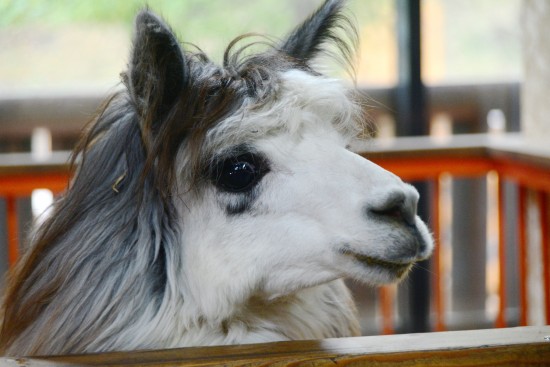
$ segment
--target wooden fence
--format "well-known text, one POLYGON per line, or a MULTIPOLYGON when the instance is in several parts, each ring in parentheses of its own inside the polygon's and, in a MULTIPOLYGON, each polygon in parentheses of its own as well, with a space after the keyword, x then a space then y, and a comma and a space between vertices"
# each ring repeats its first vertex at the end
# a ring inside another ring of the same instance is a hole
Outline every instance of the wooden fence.
MULTIPOLYGON (((494 189, 497 200, 498 248, 498 312, 493 326, 500 328, 510 326, 506 311, 508 302, 506 288, 507 261, 505 226, 510 225, 505 219, 508 202, 502 186, 507 182, 515 183, 518 191, 516 223, 519 235, 517 242, 518 255, 516 259, 519 277, 520 326, 533 324, 532 314, 536 302, 529 297, 533 281, 531 271, 537 264, 528 263, 528 252, 533 250, 532 242, 537 240, 541 274, 534 282, 542 291, 541 313, 545 324, 550 323, 550 249, 548 205, 548 195, 550 191, 550 149, 533 146, 517 134, 498 135, 474 135, 454 136, 444 141, 426 137, 418 138, 399 138, 391 140, 376 140, 356 148, 364 156, 402 177, 405 181, 422 180, 431 182, 431 227, 437 241, 441 242, 442 181, 443 177, 486 177, 491 174, 497 180, 494 189), (532 223, 528 212, 535 210, 536 223, 532 223)), ((514 365, 515 358, 524 357, 535 365, 544 359, 550 362, 548 344, 541 342, 542 334, 550 334, 548 327, 535 328, 503 329, 491 332, 428 334, 421 336, 393 336, 388 339, 365 338, 328 341, 273 344, 252 347, 248 346, 163 352, 150 352, 127 355, 107 355, 105 360, 121 365, 157 363, 179 365, 215 365, 222 354, 229 365, 234 365, 246 360, 252 365, 259 364, 265 354, 284 365, 293 361, 299 364, 317 365, 333 360, 336 364, 376 361, 377 365, 407 365, 407 360, 427 357, 428 361, 457 360, 457 365, 475 364, 475 358, 495 358, 484 365, 514 365), (499 344, 490 340, 503 334, 512 339, 499 344), (523 341, 532 340, 536 345, 530 347, 523 341)), ((55 153, 46 162, 36 162, 27 154, 0 154, 0 197, 6 201, 8 238, 10 264, 17 260, 19 248, 17 198, 28 197, 35 188, 47 188, 58 194, 66 187, 70 174, 67 163, 68 153, 55 153)), ((433 329, 440 332, 447 329, 445 314, 448 307, 445 302, 445 286, 440 275, 446 271, 442 246, 436 246, 434 257, 432 295, 434 315, 433 329)), ((390 291, 383 287, 379 299, 384 334, 394 332, 394 300, 390 291)), ((76 360, 71 357, 62 362, 93 364, 93 357, 76 360)), ((32 361, 31 365, 40 365, 41 361, 32 361)))
MULTIPOLYGON (((516 182, 519 192, 517 222, 519 237, 517 245, 520 292, 520 326, 529 325, 529 294, 528 272, 532 264, 527 263, 528 239, 533 230, 539 231, 542 268, 541 284, 544 291, 544 313, 547 324, 550 319, 550 248, 548 206, 548 194, 550 190, 550 149, 545 150, 528 144, 519 134, 495 135, 471 135, 455 136, 445 141, 439 141, 429 137, 415 138, 399 138, 388 141, 372 141, 358 148, 361 154, 400 176, 406 181, 417 180, 426 180, 432 183, 430 202, 432 207, 432 220, 430 224, 437 242, 442 243, 440 222, 441 199, 440 180, 445 174, 454 177, 483 177, 490 173, 496 174, 498 181, 496 187, 498 202, 499 260, 498 264, 499 280, 499 310, 494 326, 501 327, 507 326, 506 311, 506 246, 504 232, 506 224, 504 220, 506 201, 502 188, 506 181, 516 182), (529 227, 527 222, 528 198, 533 198, 538 213, 539 225, 534 229, 529 227)), ((47 188, 57 194, 63 191, 69 180, 68 152, 56 152, 47 161, 35 162, 30 154, 0 154, 0 198, 6 200, 8 251, 10 265, 17 259, 20 248, 18 217, 16 199, 29 196, 35 188, 47 188)), ((441 273, 449 270, 443 268, 441 246, 436 246, 434 257, 432 296, 435 314, 434 331, 446 331, 445 316, 446 307, 441 273)), ((385 333, 391 333, 394 321, 392 312, 393 300, 387 289, 382 289, 380 300, 385 333)))
POLYGON ((550 365, 550 326, 514 328, 398 335, 283 342, 247 345, 186 348, 166 350, 126 352, 34 358, 0 359, 0 365, 4 366, 52 367, 57 366, 111 366, 115 367, 132 366, 306 366, 449 366, 489 366, 493 367, 546 366, 550 365))
MULTIPOLYGON (((495 322, 496 327, 507 327, 506 309, 507 305, 506 288, 506 262, 505 210, 507 198, 503 189, 505 182, 510 181, 516 184, 519 192, 518 199, 517 227, 519 235, 517 243, 520 293, 520 326, 528 325, 530 316, 528 271, 536 264, 529 264, 527 255, 529 235, 533 236, 533 231, 539 231, 542 277, 538 282, 542 283, 545 321, 550 324, 550 247, 548 205, 548 195, 550 191, 550 149, 532 146, 520 134, 507 134, 505 135, 470 135, 456 136, 442 141, 427 137, 415 138, 399 138, 392 141, 374 143, 361 149, 364 156, 402 177, 404 181, 419 180, 431 181, 433 189, 430 197, 432 217, 431 228, 437 243, 441 243, 441 190, 440 181, 443 175, 450 175, 454 177, 481 177, 491 173, 496 174, 497 182, 495 188, 497 201, 498 245, 498 285, 499 303, 498 312, 495 322), (538 215, 538 223, 529 227, 527 220, 528 196, 533 197, 538 215)), ((436 246, 433 258, 435 262, 432 291, 433 307, 436 317, 434 329, 438 331, 446 329, 444 318, 445 308, 443 293, 444 287, 441 274, 445 271, 442 259, 441 246, 436 246)), ((382 314, 391 317, 391 312, 387 311, 382 314)), ((382 308, 389 308, 392 304, 384 304, 382 308)), ((387 319, 384 324, 392 324, 387 319)))

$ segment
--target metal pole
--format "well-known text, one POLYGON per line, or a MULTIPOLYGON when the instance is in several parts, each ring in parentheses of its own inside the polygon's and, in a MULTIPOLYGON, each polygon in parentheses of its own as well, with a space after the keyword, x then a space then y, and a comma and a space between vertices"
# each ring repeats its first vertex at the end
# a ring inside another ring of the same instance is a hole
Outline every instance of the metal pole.
MULTIPOLYGON (((398 65, 399 83, 396 90, 396 105, 397 109, 396 128, 398 136, 407 136, 428 135, 428 129, 425 94, 421 73, 421 23, 420 0, 397 0, 399 65, 398 65)), ((430 283, 429 262, 421 262, 410 275, 408 287, 408 305, 403 327, 403 332, 425 332, 430 330, 429 316, 430 310, 430 283)), ((424 221, 429 222, 429 206, 427 202, 429 195, 428 185, 425 182, 414 184, 422 197, 418 210, 419 215, 424 221)))

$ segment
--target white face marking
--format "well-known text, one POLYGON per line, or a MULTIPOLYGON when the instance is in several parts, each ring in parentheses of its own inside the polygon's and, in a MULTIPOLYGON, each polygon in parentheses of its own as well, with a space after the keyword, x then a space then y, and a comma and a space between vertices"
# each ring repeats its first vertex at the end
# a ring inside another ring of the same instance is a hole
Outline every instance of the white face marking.
MULTIPOLYGON (((243 303, 253 294, 263 294, 268 298, 274 298, 301 289, 343 277, 351 277, 373 285, 399 280, 415 261, 426 258, 432 252, 433 242, 425 225, 416 215, 417 191, 394 175, 360 156, 347 150, 348 138, 342 133, 346 124, 356 115, 341 89, 330 95, 327 90, 335 90, 334 84, 300 72, 293 72, 293 83, 298 83, 303 93, 284 93, 276 106, 287 105, 283 112, 273 108, 250 113, 255 127, 264 128, 263 134, 257 133, 247 142, 235 139, 234 146, 244 146, 267 161, 269 169, 252 190, 243 193, 226 192, 212 183, 198 200, 184 199, 190 205, 181 208, 184 250, 183 282, 191 287, 188 291, 205 314, 219 317, 224 313, 217 305, 243 303), (238 205, 246 202, 245 209, 235 214, 227 209, 238 205), (301 100, 304 95, 310 96, 307 102, 301 100)), ((238 127, 240 131, 248 129, 246 116, 238 127)), ((230 132, 231 128, 221 122, 224 133, 230 132)), ((232 136, 244 136, 236 132, 232 136)))

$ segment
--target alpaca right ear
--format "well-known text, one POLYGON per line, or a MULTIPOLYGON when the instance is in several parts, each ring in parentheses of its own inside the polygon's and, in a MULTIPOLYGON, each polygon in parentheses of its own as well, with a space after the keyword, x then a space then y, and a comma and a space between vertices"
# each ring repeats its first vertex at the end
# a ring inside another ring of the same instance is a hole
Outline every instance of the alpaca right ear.
POLYGON ((178 41, 168 26, 159 18, 148 10, 144 10, 136 16, 134 42, 126 82, 131 96, 143 121, 155 130, 156 124, 160 123, 177 101, 182 91, 189 84, 189 75, 188 66, 183 52, 179 45, 178 41))
POLYGON ((280 51, 295 59, 307 63, 323 50, 323 45, 328 41, 333 41, 340 42, 340 47, 344 53, 351 53, 351 48, 340 41, 339 37, 334 32, 344 18, 341 13, 344 6, 345 0, 326 0, 313 14, 300 25, 293 30, 280 47, 280 51))

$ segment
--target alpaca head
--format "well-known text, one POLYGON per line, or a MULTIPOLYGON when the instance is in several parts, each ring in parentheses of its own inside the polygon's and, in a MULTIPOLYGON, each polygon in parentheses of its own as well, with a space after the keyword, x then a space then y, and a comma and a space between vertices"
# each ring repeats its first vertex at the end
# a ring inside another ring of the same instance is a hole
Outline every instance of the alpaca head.
POLYGON ((231 44, 220 67, 202 53, 183 50, 168 26, 148 10, 139 13, 129 67, 123 77, 126 89, 108 100, 77 151, 78 169, 66 195, 55 204, 53 213, 36 233, 32 246, 11 276, 5 299, 0 351, 15 355, 77 353, 100 351, 350 335, 355 328, 348 294, 342 282, 327 283, 347 276, 373 285, 399 281, 416 262, 429 256, 434 245, 425 225, 416 215, 418 192, 396 176, 347 149, 349 142, 358 134, 362 116, 360 100, 353 89, 316 71, 313 62, 332 43, 348 61, 353 47, 340 38, 338 31, 350 30, 351 24, 341 15, 342 1, 327 0, 321 8, 280 43, 260 53, 244 56, 248 48, 231 44), (293 319, 284 313, 267 319, 264 330, 253 322, 265 319, 267 303, 272 311, 289 299, 304 301, 293 319), (248 317, 242 328, 231 334, 223 324, 248 317), (274 329, 285 322, 299 331, 294 333, 274 329), (310 333, 300 333, 303 324, 308 324, 310 333))
POLYGON ((147 11, 138 16, 133 55, 126 83, 141 120, 142 132, 150 152, 151 169, 156 170, 157 184, 173 207, 180 227, 179 261, 167 270, 185 294, 205 315, 225 317, 220 305, 243 303, 253 294, 273 298, 342 277, 351 277, 374 285, 400 280, 414 264, 430 255, 433 246, 429 231, 416 214, 418 192, 394 175, 348 150, 347 145, 357 134, 362 114, 356 93, 339 81, 322 75, 313 68, 313 61, 327 43, 334 42, 346 57, 353 48, 338 37, 334 30, 349 23, 340 15, 341 1, 327 1, 314 15, 295 30, 279 45, 259 54, 243 57, 240 50, 227 49, 222 66, 215 66, 206 56, 183 51, 167 25, 147 11))

